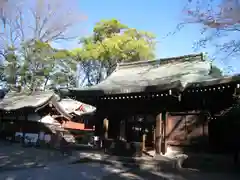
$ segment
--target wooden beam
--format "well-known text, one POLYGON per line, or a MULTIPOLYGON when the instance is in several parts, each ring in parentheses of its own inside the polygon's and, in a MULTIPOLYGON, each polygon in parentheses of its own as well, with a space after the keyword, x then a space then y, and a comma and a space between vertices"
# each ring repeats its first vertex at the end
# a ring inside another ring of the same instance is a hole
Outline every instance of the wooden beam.
POLYGON ((126 140, 126 120, 124 119, 125 120, 121 120, 120 123, 120 139, 122 140, 126 140))
POLYGON ((202 111, 198 110, 200 111, 189 111, 177 112, 173 112, 169 113, 169 115, 176 116, 192 115, 196 115, 209 114, 209 112, 207 111, 202 111))
POLYGON ((104 139, 108 139, 108 133, 109 121, 106 117, 103 121, 103 125, 104 135, 104 139))
POLYGON ((166 131, 167 115, 167 113, 165 112, 163 112, 159 114, 156 119, 156 124, 155 141, 155 146, 156 154, 159 155, 162 153, 164 154, 166 150, 166 141, 165 143, 166 131))
POLYGON ((156 122, 155 137, 155 150, 157 155, 160 155, 161 151, 161 116, 163 115, 159 114, 156 118, 156 122))
POLYGON ((166 138, 167 134, 166 136, 167 132, 166 133, 167 129, 168 117, 168 113, 167 112, 163 112, 162 115, 162 119, 161 117, 162 121, 162 134, 161 138, 162 136, 161 145, 161 151, 164 155, 166 152, 166 147, 167 149, 166 142, 166 138))
POLYGON ((143 133, 142 138, 142 143, 141 150, 142 152, 145 151, 146 147, 146 135, 147 134, 143 133))
POLYGON ((156 128, 154 126, 153 133, 153 147, 156 147, 156 128))

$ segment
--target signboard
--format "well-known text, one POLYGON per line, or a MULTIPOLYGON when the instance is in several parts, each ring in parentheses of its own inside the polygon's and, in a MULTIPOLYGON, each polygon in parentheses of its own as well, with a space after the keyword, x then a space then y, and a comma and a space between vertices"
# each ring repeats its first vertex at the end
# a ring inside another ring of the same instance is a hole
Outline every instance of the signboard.
POLYGON ((44 140, 45 133, 44 132, 40 132, 39 136, 39 140, 44 140))
POLYGON ((20 142, 22 137, 23 137, 23 133, 21 132, 16 132, 15 135, 15 141, 20 142))
POLYGON ((24 143, 27 143, 25 144, 30 143, 36 143, 38 141, 38 137, 39 135, 38 134, 30 133, 26 133, 24 139, 24 143))
POLYGON ((44 140, 47 144, 48 143, 51 141, 51 135, 49 134, 45 134, 44 136, 44 140))
MULTIPOLYGON (((30 143, 36 143, 38 141, 39 135, 34 133, 26 133, 24 139, 24 143, 27 143, 25 144, 30 143)), ((15 135, 15 140, 19 142, 20 142, 22 137, 23 137, 23 133, 21 132, 16 132, 15 135)))

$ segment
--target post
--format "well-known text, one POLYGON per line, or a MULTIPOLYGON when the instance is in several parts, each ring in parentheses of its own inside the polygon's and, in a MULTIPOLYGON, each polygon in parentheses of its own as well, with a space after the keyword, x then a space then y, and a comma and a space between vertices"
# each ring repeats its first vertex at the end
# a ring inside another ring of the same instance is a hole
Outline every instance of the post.
POLYGON ((166 144, 165 139, 166 135, 167 113, 165 112, 163 112, 159 114, 156 119, 156 123, 155 138, 155 146, 156 154, 159 155, 162 153, 164 154, 166 150, 166 144))
POLYGON ((120 123, 120 140, 121 140, 125 141, 126 139, 126 122, 125 121, 127 120, 123 119, 125 120, 121 120, 120 123))
POLYGON ((166 152, 167 147, 166 144, 166 138, 167 134, 166 136, 167 131, 166 133, 167 129, 168 113, 166 112, 162 112, 162 119, 161 117, 162 123, 162 134, 161 138, 162 136, 161 145, 161 150, 162 154, 165 154, 166 152))
POLYGON ((141 150, 142 152, 145 151, 146 147, 146 135, 147 134, 143 133, 142 138, 142 143, 141 150))
POLYGON ((108 139, 108 133, 109 121, 106 117, 103 121, 103 127, 104 135, 104 139, 108 139))
POLYGON ((108 134, 109 120, 106 118, 104 118, 103 123, 103 132, 102 145, 105 153, 107 150, 107 144, 108 134))
POLYGON ((162 116, 160 113, 158 116, 157 114, 156 121, 155 138, 155 150, 157 155, 160 155, 161 151, 161 116, 162 116))
POLYGON ((142 128, 141 133, 142 131, 142 138, 141 136, 142 141, 141 152, 145 151, 146 149, 146 139, 147 133, 146 135, 147 125, 147 121, 146 123, 144 122, 148 120, 147 119, 145 115, 144 119, 146 120, 140 124, 142 125, 142 128))
POLYGON ((154 125, 153 127, 153 131, 152 129, 153 133, 152 131, 153 135, 153 147, 156 147, 156 129, 154 125))

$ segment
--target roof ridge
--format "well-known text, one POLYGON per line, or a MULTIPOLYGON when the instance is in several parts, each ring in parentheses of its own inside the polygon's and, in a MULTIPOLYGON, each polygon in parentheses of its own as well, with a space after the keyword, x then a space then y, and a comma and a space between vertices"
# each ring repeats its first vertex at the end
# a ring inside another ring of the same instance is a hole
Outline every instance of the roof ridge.
POLYGON ((16 96, 33 96, 38 95, 51 94, 55 94, 54 91, 50 90, 46 90, 48 91, 36 91, 32 93, 33 92, 28 93, 30 92, 24 92, 26 91, 20 92, 14 91, 10 91, 5 95, 16 96))
POLYGON ((145 65, 163 65, 173 63, 179 62, 194 61, 203 61, 203 53, 199 53, 197 54, 192 54, 180 56, 169 57, 167 58, 162 58, 155 60, 142 61, 128 62, 118 63, 117 65, 117 69, 128 68, 137 67, 145 65), (191 59, 192 58, 194 59, 191 59))

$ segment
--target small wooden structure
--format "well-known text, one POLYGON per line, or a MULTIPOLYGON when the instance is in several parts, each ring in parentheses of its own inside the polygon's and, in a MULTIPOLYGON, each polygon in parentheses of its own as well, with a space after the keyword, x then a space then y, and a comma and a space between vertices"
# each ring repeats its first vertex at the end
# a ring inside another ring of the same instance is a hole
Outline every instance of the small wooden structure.
MULTIPOLYGON (((84 130, 85 128, 84 120, 82 116, 94 112, 92 111, 80 111, 79 106, 83 104, 74 100, 66 99, 61 100, 55 93, 50 91, 46 92, 36 92, 30 95, 17 93, 8 93, 0 102, 0 110, 1 134, 3 135, 7 133, 12 136, 23 136, 25 140, 27 136, 29 139, 31 135, 34 141, 40 140, 44 140, 46 135, 46 139, 53 139, 57 134, 61 134, 64 138, 70 142, 75 142, 75 139, 67 129, 72 129, 84 130), (79 122, 73 122, 73 120, 77 121, 79 122), (73 104, 72 107, 69 105, 73 104)), ((84 105, 83 109, 89 105, 84 105)))
POLYGON ((196 54, 150 61, 144 61, 118 64, 116 70, 106 79, 97 85, 81 89, 60 89, 61 95, 70 97, 93 105, 97 107, 95 127, 95 133, 103 139, 105 148, 112 153, 124 155, 141 155, 142 152, 152 149, 156 150, 156 154, 165 153, 168 147, 183 150, 194 148, 200 150, 205 150, 209 147, 208 134, 208 129, 209 117, 230 107, 235 103, 235 98, 238 92, 240 80, 239 76, 225 77, 221 77, 217 78, 212 76, 212 67, 211 63, 203 59, 203 54, 196 54))

